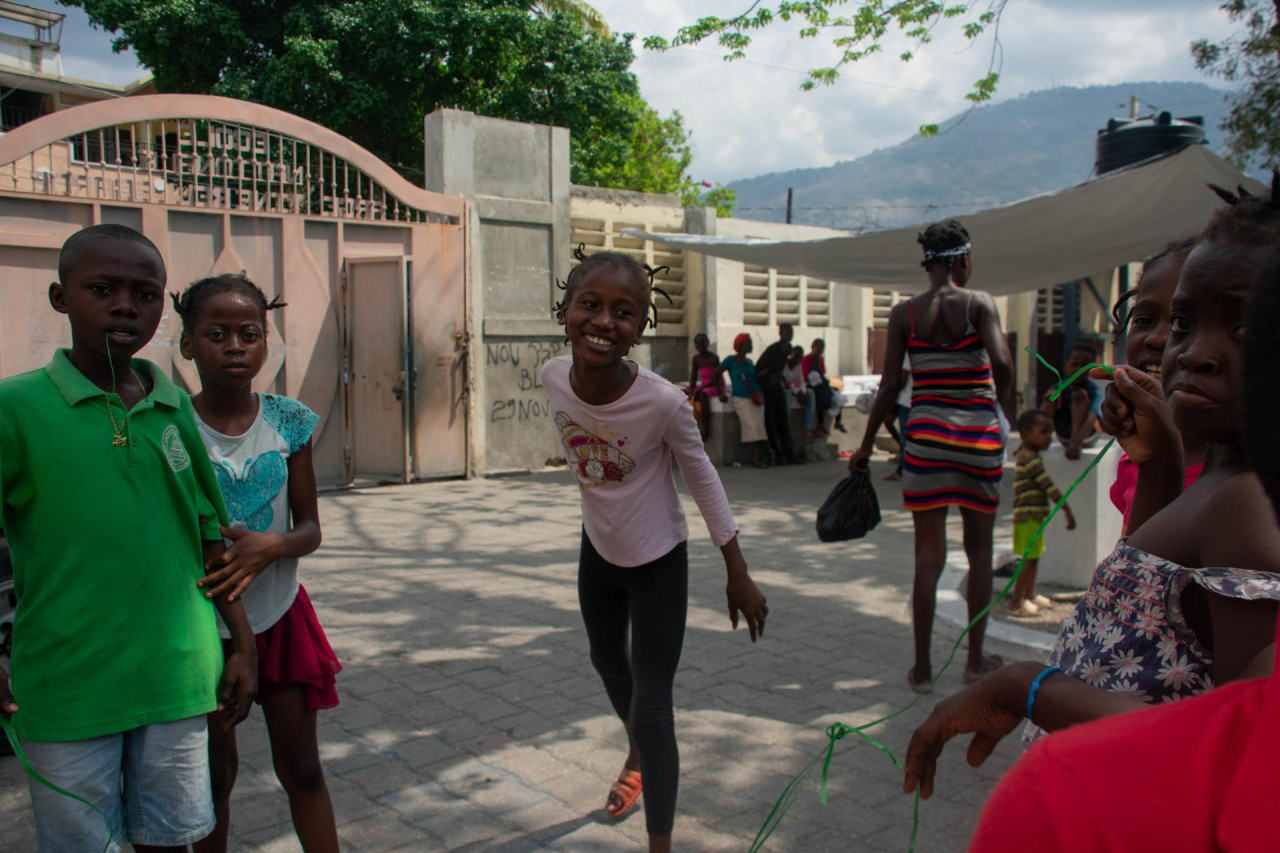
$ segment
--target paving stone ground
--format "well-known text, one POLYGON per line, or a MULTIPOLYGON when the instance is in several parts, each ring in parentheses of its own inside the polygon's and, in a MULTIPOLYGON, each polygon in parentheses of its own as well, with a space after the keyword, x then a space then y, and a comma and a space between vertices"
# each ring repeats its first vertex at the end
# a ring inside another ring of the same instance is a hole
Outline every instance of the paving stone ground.
MULTIPOLYGON (((345 669, 337 680, 342 705, 321 715, 321 749, 346 851, 638 851, 646 848, 642 808, 616 822, 603 811, 606 790, 624 758, 625 739, 590 664, 576 601, 576 563, 580 531, 577 488, 563 470, 520 476, 375 488, 328 494, 320 502, 325 542, 303 565, 303 580, 345 669)), ((750 644, 745 629, 731 630, 725 606, 723 563, 686 496, 691 524, 689 624, 675 696, 682 769, 676 850, 745 851, 786 784, 824 747, 827 724, 867 722, 911 701, 904 674, 910 662, 911 522, 881 458, 874 470, 885 519, 867 539, 855 543, 821 544, 813 533, 814 511, 843 472, 843 461, 767 470, 725 468, 721 473, 741 529, 742 548, 772 610, 762 642, 750 644)), ((836 747, 826 806, 820 805, 815 778, 805 786, 765 851, 907 851, 913 801, 900 793, 901 776, 881 753, 849 737, 836 747)), ((274 779, 262 717, 257 711, 239 730, 241 770, 232 805, 232 850, 270 852, 298 850, 284 796, 274 779)), ((1012 737, 982 769, 968 769, 960 747, 943 754, 936 795, 920 807, 919 852, 962 851, 990 788, 1020 752, 1012 737)), ((25 782, 15 760, 0 758, 0 850, 35 850, 25 782)), ((961 688, 962 649, 955 666, 914 709, 872 732, 899 754, 934 701, 961 688)), ((941 623, 935 628, 935 670, 958 632, 941 623)), ((1010 535, 1007 494, 996 537, 1010 535)), ((1014 659, 1028 653, 992 641, 991 649, 1014 659)), ((958 517, 950 546, 959 554, 958 517)))

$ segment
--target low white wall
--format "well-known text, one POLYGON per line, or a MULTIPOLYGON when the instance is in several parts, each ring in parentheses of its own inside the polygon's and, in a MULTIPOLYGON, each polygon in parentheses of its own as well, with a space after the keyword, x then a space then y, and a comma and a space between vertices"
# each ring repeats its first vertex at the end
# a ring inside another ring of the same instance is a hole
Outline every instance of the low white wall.
MULTIPOLYGON (((1121 534, 1122 517, 1111 502, 1109 492, 1115 479, 1120 450, 1115 446, 1071 495, 1068 501, 1077 521, 1077 529, 1066 531, 1065 515, 1060 514, 1052 520, 1044 535, 1047 549, 1039 564, 1038 580, 1078 589, 1087 587, 1099 562, 1112 552, 1121 534)), ((1067 460, 1062 445, 1056 442, 1042 457, 1046 471, 1060 491, 1065 493, 1072 483, 1099 454, 1102 446, 1084 450, 1079 460, 1067 460)))

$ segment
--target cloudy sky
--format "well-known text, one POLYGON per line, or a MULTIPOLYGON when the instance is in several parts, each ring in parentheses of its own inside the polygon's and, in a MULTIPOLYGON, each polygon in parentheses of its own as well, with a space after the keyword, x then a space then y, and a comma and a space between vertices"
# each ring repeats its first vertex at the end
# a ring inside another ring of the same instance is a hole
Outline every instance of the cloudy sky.
MULTIPOLYGON (((807 68, 828 64, 835 51, 820 40, 799 40, 795 24, 779 24, 757 35, 746 61, 725 64, 714 43, 660 53, 643 50, 638 43, 645 34, 673 35, 679 25, 704 15, 733 16, 751 5, 747 0, 593 0, 615 31, 637 33, 637 72, 645 97, 663 113, 679 109, 693 133, 695 178, 723 182, 791 168, 825 166, 901 141, 923 124, 937 122, 963 109, 972 82, 985 74, 993 43, 987 36, 971 46, 958 31, 942 25, 933 43, 919 50, 910 64, 895 58, 908 43, 887 41, 885 54, 848 67, 836 85, 806 93, 798 90, 807 68)), ((1149 81, 1212 81, 1195 69, 1187 47, 1194 38, 1220 38, 1234 30, 1215 0, 1010 0, 1000 30, 1003 58, 999 100, 1059 85, 1079 86, 1149 81)), ((59 7, 49 0, 28 3, 68 14, 62 41, 66 75, 124 83, 145 73, 131 57, 111 54, 109 35, 90 29, 81 9, 59 7)))

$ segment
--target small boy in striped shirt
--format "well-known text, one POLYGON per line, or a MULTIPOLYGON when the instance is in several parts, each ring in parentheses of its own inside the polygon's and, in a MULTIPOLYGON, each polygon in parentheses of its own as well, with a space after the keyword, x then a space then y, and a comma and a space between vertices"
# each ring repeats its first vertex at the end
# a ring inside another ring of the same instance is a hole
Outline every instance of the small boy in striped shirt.
MULTIPOLYGON (((1051 604, 1049 599, 1036 593, 1036 576, 1039 558, 1046 552, 1043 536, 1027 551, 1037 530, 1062 496, 1045 470, 1040 453, 1049 448, 1054 434, 1054 419, 1041 410, 1033 409, 1021 413, 1017 424, 1021 439, 1021 445, 1015 455, 1014 501, 1013 506, 1014 550, 1018 555, 1027 552, 1025 562, 1008 601, 1008 608, 1013 616, 1034 616, 1039 608, 1051 604)), ((1065 503, 1062 508, 1065 515, 1068 530, 1073 530, 1076 525, 1071 509, 1065 503)))

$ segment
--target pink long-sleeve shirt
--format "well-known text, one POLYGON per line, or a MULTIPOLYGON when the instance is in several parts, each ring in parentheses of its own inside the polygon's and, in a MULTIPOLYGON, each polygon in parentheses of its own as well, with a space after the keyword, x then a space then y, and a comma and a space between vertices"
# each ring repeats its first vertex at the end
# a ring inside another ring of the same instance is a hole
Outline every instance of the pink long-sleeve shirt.
POLYGON ((541 379, 548 392, 552 416, 562 442, 569 467, 580 487, 584 529, 595 548, 608 562, 625 567, 639 566, 657 559, 688 538, 688 529, 674 481, 670 459, 673 452, 684 480, 707 525, 713 544, 723 546, 738 533, 720 478, 707 455, 684 391, 642 366, 631 387, 619 399, 604 405, 590 405, 579 399, 570 386, 571 355, 549 360, 542 368, 541 379))

